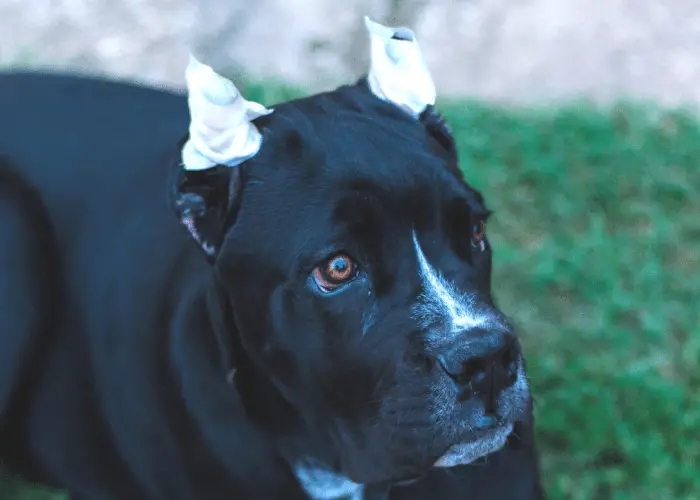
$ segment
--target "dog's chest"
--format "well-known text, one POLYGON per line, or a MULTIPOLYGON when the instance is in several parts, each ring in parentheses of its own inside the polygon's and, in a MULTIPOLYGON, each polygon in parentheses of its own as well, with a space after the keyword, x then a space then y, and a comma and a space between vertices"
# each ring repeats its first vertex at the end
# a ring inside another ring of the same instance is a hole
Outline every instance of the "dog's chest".
POLYGON ((302 465, 295 467, 295 471, 297 478, 311 500, 364 500, 364 489, 363 485, 355 483, 344 476, 332 472, 322 468, 302 465))

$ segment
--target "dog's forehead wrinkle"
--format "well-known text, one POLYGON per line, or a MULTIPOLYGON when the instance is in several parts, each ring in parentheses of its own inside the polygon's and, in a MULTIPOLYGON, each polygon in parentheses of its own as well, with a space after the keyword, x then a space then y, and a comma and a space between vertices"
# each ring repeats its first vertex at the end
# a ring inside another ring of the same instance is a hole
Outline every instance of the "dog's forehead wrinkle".
POLYGON ((430 148, 427 134, 423 126, 415 120, 408 119, 390 107, 389 113, 378 112, 373 108, 382 108, 382 103, 376 103, 373 97, 368 98, 372 106, 363 106, 358 110, 356 101, 333 98, 333 92, 325 95, 297 101, 292 101, 278 106, 274 114, 266 118, 266 127, 270 130, 269 135, 281 145, 285 144, 284 138, 288 132, 295 131, 306 142, 314 143, 316 148, 325 151, 337 159, 359 159, 365 168, 372 168, 372 163, 379 163, 389 161, 400 161, 408 166, 412 163, 426 170, 426 166, 431 165, 436 172, 442 172, 447 170, 442 159, 435 155, 430 148), (350 102, 353 106, 348 106, 345 102, 350 102))
POLYGON ((344 190, 344 184, 354 184, 356 189, 398 206, 415 205, 415 198, 439 211, 442 199, 447 195, 455 195, 466 199, 468 195, 467 187, 454 181, 442 159, 430 151, 421 126, 399 120, 399 125, 393 125, 394 118, 382 117, 378 119, 347 112, 330 115, 290 110, 288 118, 281 112, 279 117, 270 118, 270 136, 259 159, 251 160, 252 169, 258 169, 257 162, 266 165, 266 175, 278 177, 281 186, 317 184, 315 191, 331 191, 332 185, 344 190), (305 144, 293 154, 287 152, 290 134, 305 144), (292 117, 297 117, 300 123, 298 130, 294 129, 292 117))
POLYGON ((275 113, 265 120, 265 125, 273 130, 286 124, 303 123, 305 134, 312 133, 322 138, 327 137, 336 142, 345 135, 357 138, 371 139, 378 133, 384 136, 392 136, 401 138, 407 142, 416 142, 422 139, 427 143, 425 131, 421 124, 379 101, 373 96, 352 87, 345 86, 331 91, 279 104, 275 108, 275 113))

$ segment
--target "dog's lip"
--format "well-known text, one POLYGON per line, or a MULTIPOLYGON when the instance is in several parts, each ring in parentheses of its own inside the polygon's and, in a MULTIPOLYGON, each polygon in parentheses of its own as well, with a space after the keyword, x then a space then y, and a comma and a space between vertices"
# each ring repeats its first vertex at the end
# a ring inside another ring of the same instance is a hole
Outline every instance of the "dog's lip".
POLYGON ((481 434, 479 438, 473 441, 464 443, 459 443, 452 446, 441 456, 436 460, 433 466, 437 468, 446 468, 455 466, 468 464, 482 457, 499 450, 504 447, 514 427, 514 423, 506 423, 481 434))
POLYGON ((415 475, 406 477, 395 481, 392 483, 396 486, 408 486, 418 481, 424 477, 424 474, 417 474, 415 475))

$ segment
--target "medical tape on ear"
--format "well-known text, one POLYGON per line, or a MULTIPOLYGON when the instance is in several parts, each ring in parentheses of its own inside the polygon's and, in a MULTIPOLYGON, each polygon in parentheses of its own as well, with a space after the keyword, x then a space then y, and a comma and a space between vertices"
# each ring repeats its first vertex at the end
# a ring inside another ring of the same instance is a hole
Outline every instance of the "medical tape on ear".
POLYGON ((191 55, 185 74, 187 86, 190 115, 189 138, 182 149, 182 162, 186 170, 203 170, 218 165, 234 167, 251 158, 260 150, 262 143, 262 135, 251 121, 257 118, 268 114, 273 111, 256 102, 247 101, 231 81, 218 74, 211 68, 191 55))
POLYGON ((392 103, 403 109, 416 118, 430 105, 434 105, 436 98, 436 89, 424 57, 414 33, 408 28, 384 26, 365 17, 365 25, 370 37, 371 62, 367 80, 371 91, 379 98, 392 103))

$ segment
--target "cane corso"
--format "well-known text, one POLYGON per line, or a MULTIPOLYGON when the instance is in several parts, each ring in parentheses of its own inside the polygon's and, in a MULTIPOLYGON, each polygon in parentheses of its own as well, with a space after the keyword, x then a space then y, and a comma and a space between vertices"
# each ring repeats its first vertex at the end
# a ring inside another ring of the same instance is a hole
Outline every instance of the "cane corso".
POLYGON ((494 304, 491 292, 492 249, 485 226, 489 213, 481 194, 464 180, 451 131, 434 107, 435 89, 412 31, 367 21, 372 60, 368 74, 354 84, 268 108, 245 99, 231 82, 192 55, 185 73, 187 94, 80 76, 18 72, 0 75, 0 455, 7 471, 67 491, 74 500, 331 500, 335 498, 409 500, 527 500, 543 498, 534 443, 531 401, 522 350, 508 319, 494 304))

